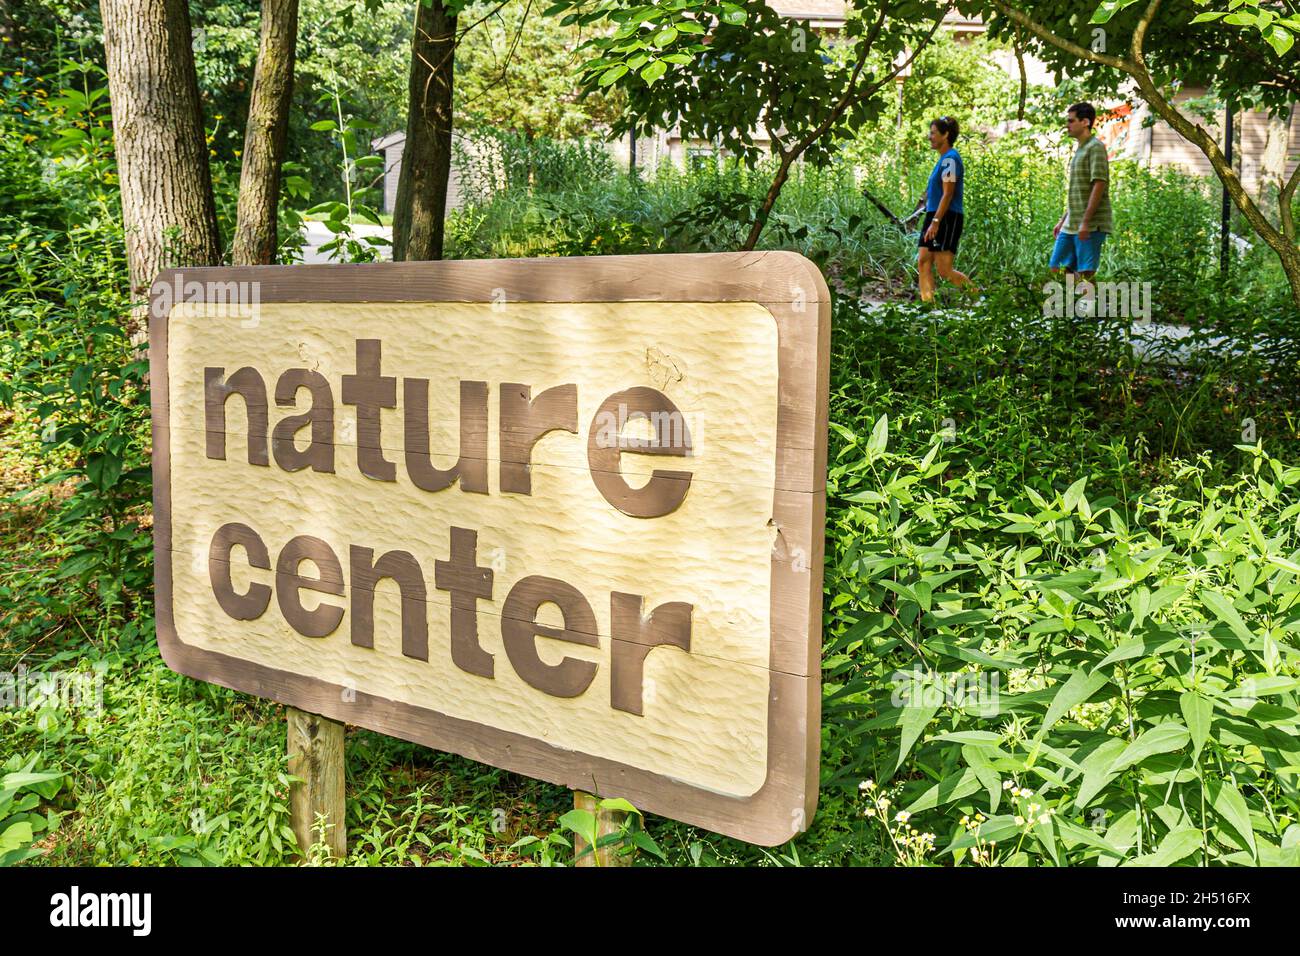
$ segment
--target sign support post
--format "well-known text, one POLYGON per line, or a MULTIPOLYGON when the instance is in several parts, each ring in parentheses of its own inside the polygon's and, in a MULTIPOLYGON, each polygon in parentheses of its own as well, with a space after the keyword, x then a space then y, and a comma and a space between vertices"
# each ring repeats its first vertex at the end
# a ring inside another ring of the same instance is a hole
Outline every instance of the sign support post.
MULTIPOLYGON (((574 791, 574 809, 592 813, 596 821, 596 833, 598 843, 609 835, 618 833, 627 816, 627 812, 602 808, 600 797, 581 791, 574 791)), ((607 846, 599 846, 588 852, 588 842, 575 834, 574 841, 574 866, 579 867, 610 866, 631 866, 633 854, 620 854, 621 844, 612 843, 607 846)))
POLYGON ((342 859, 346 854, 344 748, 344 723, 286 706, 288 765, 289 773, 303 781, 290 786, 291 826, 303 855, 317 840, 317 815, 322 814, 326 828, 323 840, 335 858, 342 859))

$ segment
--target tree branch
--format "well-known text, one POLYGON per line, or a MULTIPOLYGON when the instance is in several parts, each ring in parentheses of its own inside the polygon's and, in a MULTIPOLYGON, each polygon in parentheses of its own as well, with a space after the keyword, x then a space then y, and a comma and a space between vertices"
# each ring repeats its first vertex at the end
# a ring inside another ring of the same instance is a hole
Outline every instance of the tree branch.
POLYGON ((1296 244, 1296 233, 1292 207, 1293 201, 1300 183, 1300 163, 1282 186, 1279 197, 1279 220, 1282 232, 1287 241, 1296 244))
POLYGON ((1098 53, 1065 38, 1058 36, 1003 0, 992 0, 993 4, 1001 14, 1045 41, 1077 57, 1131 73, 1132 65, 1126 62, 1123 58, 1103 53, 1098 53))

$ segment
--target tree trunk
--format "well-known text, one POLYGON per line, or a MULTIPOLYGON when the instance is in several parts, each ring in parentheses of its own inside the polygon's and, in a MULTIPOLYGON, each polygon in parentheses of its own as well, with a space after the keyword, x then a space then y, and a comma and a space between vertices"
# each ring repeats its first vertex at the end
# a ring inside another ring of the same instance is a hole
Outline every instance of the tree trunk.
POLYGON ((1281 116, 1269 115, 1267 119, 1267 137, 1260 161, 1260 168, 1255 190, 1257 202, 1263 205, 1271 205, 1275 196, 1279 196, 1286 176, 1286 169, 1290 153, 1289 144, 1291 115, 1295 108, 1294 104, 1291 109, 1281 116))
MULTIPOLYGON (((1273 226, 1245 189, 1237 173, 1227 161, 1222 150, 1201 124, 1192 123, 1168 102, 1156 86, 1144 64, 1140 60, 1130 72, 1138 86, 1140 94, 1157 114, 1187 141, 1198 148, 1207 159, 1233 202, 1256 233, 1277 255, 1291 290, 1293 300, 1300 309, 1300 251, 1297 247, 1292 227, 1288 228, 1289 220, 1283 217, 1281 231, 1273 226)), ((1290 191, 1284 190, 1283 201, 1289 200, 1290 191)))
POLYGON ((271 264, 275 261, 277 248, 277 212, 292 93, 298 17, 298 0, 262 0, 260 44, 253 81, 244 147, 238 204, 237 226, 232 251, 232 262, 237 265, 271 264))
POLYGON ((10 3, 6 0, 0 0, 0 54, 4 54, 0 61, 5 63, 8 70, 8 64, 14 62, 14 58, 20 54, 21 50, 15 48, 17 44, 16 30, 10 3))
MULTIPOLYGON (((165 267, 219 264, 221 252, 203 122, 193 58, 190 18, 185 0, 101 0, 105 50, 132 298, 143 301, 158 273, 165 267)), ((143 319, 143 309, 136 309, 136 320, 143 319)))
POLYGON ((442 259, 444 223, 451 163, 453 70, 456 17, 449 14, 441 0, 433 0, 428 7, 418 2, 412 48, 407 127, 394 212, 394 260, 442 259))

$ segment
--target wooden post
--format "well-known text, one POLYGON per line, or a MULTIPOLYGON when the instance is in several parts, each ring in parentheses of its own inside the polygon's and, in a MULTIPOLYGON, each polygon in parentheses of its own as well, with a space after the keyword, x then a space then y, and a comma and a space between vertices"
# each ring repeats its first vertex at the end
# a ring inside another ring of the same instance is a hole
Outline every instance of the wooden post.
POLYGON ((324 814, 328 826, 324 841, 334 856, 340 859, 346 855, 344 761, 344 724, 321 716, 286 706, 288 762, 289 773, 303 781, 292 786, 290 792, 291 826, 304 855, 317 838, 315 830, 317 814, 324 814))
MULTIPOLYGON (((596 816, 598 841, 610 834, 618 832, 627 815, 624 811, 601 809, 599 798, 585 792, 574 791, 574 809, 589 811, 596 816)), ((600 847, 593 852, 585 853, 588 843, 575 835, 574 842, 575 866, 580 867, 603 866, 631 866, 633 854, 619 854, 620 845, 614 844, 600 847)))

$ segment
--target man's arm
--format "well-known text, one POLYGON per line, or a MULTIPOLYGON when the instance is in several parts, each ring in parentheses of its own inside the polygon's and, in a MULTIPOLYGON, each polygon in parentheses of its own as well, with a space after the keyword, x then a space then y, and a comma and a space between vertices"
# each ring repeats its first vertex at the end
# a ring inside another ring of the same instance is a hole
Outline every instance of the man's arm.
POLYGON ((1079 240, 1087 241, 1091 233, 1090 223, 1105 194, 1108 187, 1107 181, 1103 179, 1093 180, 1089 200, 1078 232, 1079 240))

